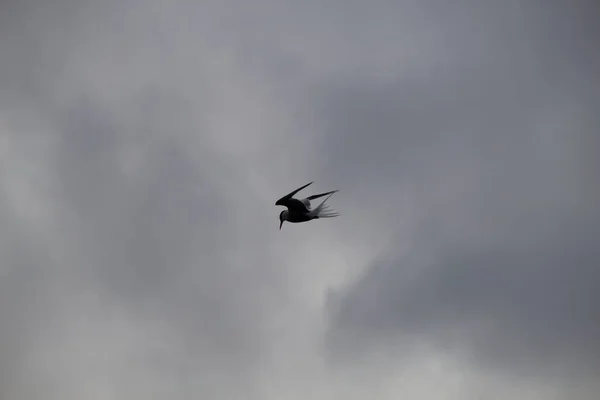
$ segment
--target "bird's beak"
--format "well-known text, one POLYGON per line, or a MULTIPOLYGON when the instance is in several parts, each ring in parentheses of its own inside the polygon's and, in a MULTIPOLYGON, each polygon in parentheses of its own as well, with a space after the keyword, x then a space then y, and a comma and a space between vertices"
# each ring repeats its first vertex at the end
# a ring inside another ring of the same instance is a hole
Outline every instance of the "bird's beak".
POLYGON ((284 220, 280 221, 280 225, 279 230, 281 230, 282 225, 284 221, 282 221, 284 220))

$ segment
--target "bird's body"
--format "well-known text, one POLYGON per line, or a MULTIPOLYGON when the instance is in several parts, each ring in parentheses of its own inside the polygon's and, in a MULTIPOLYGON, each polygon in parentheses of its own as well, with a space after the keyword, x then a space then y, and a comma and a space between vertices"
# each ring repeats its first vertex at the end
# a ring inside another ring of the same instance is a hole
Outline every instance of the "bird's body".
POLYGON ((314 182, 310 182, 310 183, 299 188, 278 200, 274 205, 281 205, 287 207, 287 209, 282 211, 279 216, 280 222, 280 230, 284 220, 293 223, 299 223, 321 218, 331 218, 339 215, 338 213, 332 212, 329 206, 325 204, 328 198, 336 192, 337 190, 310 196, 303 199, 297 199, 292 196, 314 182), (315 209, 312 209, 310 201, 323 196, 327 196, 323 202, 318 205, 315 209))

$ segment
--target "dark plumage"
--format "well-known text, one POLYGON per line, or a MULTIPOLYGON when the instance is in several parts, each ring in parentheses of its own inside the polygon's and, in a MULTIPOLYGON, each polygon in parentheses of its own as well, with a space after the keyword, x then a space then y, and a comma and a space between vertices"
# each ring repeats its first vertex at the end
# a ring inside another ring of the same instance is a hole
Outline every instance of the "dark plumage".
POLYGON ((293 191, 275 202, 275 205, 285 206, 288 209, 282 211, 279 216, 280 224, 280 230, 284 221, 295 223, 306 222, 314 219, 335 217, 339 215, 338 213, 332 212, 328 205, 324 205, 329 197, 339 190, 335 190, 324 193, 313 195, 303 199, 297 199, 292 197, 301 190, 312 184, 314 182, 311 182, 293 191), (328 197, 313 210, 310 201, 327 195, 328 197))

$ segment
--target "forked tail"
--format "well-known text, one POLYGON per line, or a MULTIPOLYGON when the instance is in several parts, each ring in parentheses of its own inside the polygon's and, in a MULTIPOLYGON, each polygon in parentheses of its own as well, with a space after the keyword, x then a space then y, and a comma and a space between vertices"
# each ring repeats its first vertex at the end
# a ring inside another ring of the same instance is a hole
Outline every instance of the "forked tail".
POLYGON ((314 217, 315 218, 329 218, 336 217, 340 215, 339 213, 333 211, 333 210, 330 206, 325 204, 325 202, 335 193, 332 193, 324 199, 315 209, 311 211, 311 213, 314 217))

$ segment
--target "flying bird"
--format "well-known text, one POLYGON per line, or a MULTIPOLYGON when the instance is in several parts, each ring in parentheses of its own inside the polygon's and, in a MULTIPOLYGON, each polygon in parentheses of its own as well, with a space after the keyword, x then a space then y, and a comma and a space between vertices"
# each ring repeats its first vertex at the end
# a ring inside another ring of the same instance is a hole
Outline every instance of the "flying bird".
POLYGON ((326 205, 325 203, 329 197, 339 190, 335 190, 324 193, 313 195, 303 199, 292 198, 296 193, 312 184, 314 182, 311 182, 293 191, 275 202, 275 205, 285 206, 288 209, 281 211, 279 216, 280 224, 280 231, 284 221, 295 223, 306 222, 314 219, 335 217, 339 215, 339 213, 333 212, 330 206, 326 205), (328 196, 314 209, 312 209, 310 201, 324 196, 328 196))

